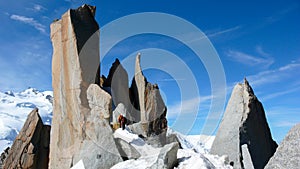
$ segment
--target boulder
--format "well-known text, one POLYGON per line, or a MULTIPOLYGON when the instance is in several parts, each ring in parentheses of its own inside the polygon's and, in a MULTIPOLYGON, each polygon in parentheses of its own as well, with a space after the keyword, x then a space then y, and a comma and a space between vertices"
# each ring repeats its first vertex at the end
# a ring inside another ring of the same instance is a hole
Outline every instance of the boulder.
POLYGON ((145 123, 137 122, 139 123, 135 123, 128 125, 128 127, 132 132, 133 133, 138 135, 143 138, 146 138, 147 136, 147 132, 146 134, 147 128, 148 127, 145 123))
POLYGON ((179 144, 179 148, 182 149, 182 147, 177 135, 173 133, 171 133, 171 134, 167 132, 166 139, 166 144, 169 144, 173 142, 177 142, 179 144))
POLYGON ((300 164, 300 124, 298 124, 292 128, 285 137, 278 147, 274 155, 269 161, 265 168, 266 169, 295 169, 299 168, 300 164))
POLYGON ((112 115, 112 99, 110 95, 105 91, 95 84, 91 84, 87 90, 87 96, 88 104, 90 108, 90 116, 87 116, 92 120, 97 119, 95 120, 101 119, 105 119, 109 124, 110 119, 112 115))
POLYGON ((245 168, 245 166, 253 165, 254 168, 259 169, 263 168, 274 153, 277 147, 276 142, 272 138, 263 107, 261 103, 257 98, 247 80, 245 79, 243 84, 237 84, 234 88, 227 106, 211 149, 211 154, 224 155, 228 155, 230 163, 235 168, 245 168), (250 161, 249 154, 251 158, 251 163, 250 161))
POLYGON ((146 143, 151 145, 152 146, 156 148, 162 147, 166 144, 167 140, 166 136, 166 132, 163 132, 157 135, 152 135, 145 138, 144 139, 146 143))
POLYGON ((180 145, 176 142, 174 142, 166 145, 161 149, 157 159, 154 164, 149 168, 153 169, 169 169, 174 168, 174 167, 177 163, 177 153, 179 146, 180 145))
POLYGON ((112 130, 108 122, 111 116, 111 104, 112 106, 111 96, 100 88, 100 75, 99 38, 99 27, 95 19, 95 7, 87 5, 83 5, 77 9, 72 9, 63 14, 61 19, 51 24, 51 38, 53 46, 52 71, 52 84, 54 97, 53 116, 52 125, 53 129, 51 138, 50 163, 50 168, 61 169, 70 168, 78 162, 82 160, 86 169, 95 168, 108 168, 122 160, 119 154, 112 135, 112 130))
POLYGON ((21 130, 17 136, 4 162, 3 168, 7 169, 12 168, 18 168, 39 169, 48 169, 49 152, 50 132, 50 126, 43 125, 41 118, 38 113, 38 109, 36 108, 29 114, 25 123, 21 130))
POLYGON ((142 72, 140 64, 140 59, 141 55, 139 53, 136 58, 135 73, 130 90, 131 101, 135 109, 139 111, 139 114, 137 118, 144 131, 136 134, 141 134, 145 137, 148 137, 152 135, 158 135, 162 134, 165 135, 167 128, 167 122, 166 115, 167 109, 161 96, 157 84, 152 84, 147 81, 142 72))
POLYGON ((122 156, 123 160, 133 159, 137 159, 142 156, 141 155, 134 147, 125 141, 119 138, 115 138, 116 144, 120 154, 122 156))

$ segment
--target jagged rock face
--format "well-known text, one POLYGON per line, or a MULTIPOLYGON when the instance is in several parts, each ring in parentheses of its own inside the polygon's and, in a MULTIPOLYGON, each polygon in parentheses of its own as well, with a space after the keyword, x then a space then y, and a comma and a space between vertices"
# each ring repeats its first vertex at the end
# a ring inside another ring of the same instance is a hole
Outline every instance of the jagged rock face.
POLYGON ((131 88, 130 89, 131 101, 133 105, 136 109, 140 111, 140 118, 139 117, 136 119, 140 119, 140 127, 138 128, 144 128, 144 133, 137 133, 143 135, 146 137, 153 135, 163 134, 165 137, 165 132, 167 128, 167 124, 166 115, 167 110, 165 105, 161 96, 157 84, 153 85, 147 81, 142 72, 140 64, 140 54, 138 54, 136 58, 135 73, 134 79, 133 79, 131 88))
POLYGON ((280 144, 277 149, 274 155, 269 161, 265 168, 266 169, 295 169, 299 168, 300 164, 300 124, 298 124, 292 128, 288 133, 284 139, 280 144))
POLYGON ((103 166, 107 168, 122 160, 119 154, 112 136, 112 131, 109 125, 108 120, 111 114, 111 97, 97 85, 90 85, 95 83, 100 84, 100 70, 99 65, 100 61, 99 54, 99 27, 94 18, 95 12, 95 7, 84 5, 75 10, 70 10, 63 14, 62 19, 51 24, 51 38, 54 50, 52 64, 52 82, 54 97, 53 117, 52 126, 53 128, 51 140, 50 163, 50 168, 61 169, 69 168, 82 159, 86 169, 91 168, 99 168, 103 166))
POLYGON ((230 163, 233 164, 234 168, 245 168, 245 166, 253 165, 254 168, 259 169, 264 168, 270 158, 274 153, 277 147, 276 142, 272 138, 263 107, 254 94, 252 89, 246 79, 245 80, 244 84, 237 84, 234 88, 222 120, 215 139, 211 149, 211 154, 224 155, 228 155, 230 163), (251 159, 250 163, 248 154, 250 154, 251 159))
POLYGON ((50 132, 50 126, 44 126, 42 121, 38 113, 38 109, 34 109, 28 116, 26 121, 23 127, 17 136, 10 150, 6 159, 5 160, 3 168, 7 169, 14 168, 39 169, 47 169, 48 167, 49 152, 50 132))
POLYGON ((158 86, 156 85, 157 84, 153 85, 147 82, 145 103, 146 107, 146 119, 149 124, 148 133, 150 134, 154 133, 156 135, 166 131, 167 125, 166 115, 167 109, 161 96, 159 90, 158 86))

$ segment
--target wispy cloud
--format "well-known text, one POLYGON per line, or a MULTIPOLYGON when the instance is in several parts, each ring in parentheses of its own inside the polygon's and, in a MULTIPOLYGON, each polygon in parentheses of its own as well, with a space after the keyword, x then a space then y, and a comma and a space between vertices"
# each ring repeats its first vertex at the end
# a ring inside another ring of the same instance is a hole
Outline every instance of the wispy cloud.
POLYGON ((292 63, 288 64, 278 68, 278 69, 263 71, 255 75, 249 76, 247 78, 250 82, 252 86, 255 86, 264 85, 276 82, 281 82, 283 79, 294 78, 296 73, 297 74, 300 70, 300 63, 292 63))
POLYGON ((241 28, 242 26, 238 25, 240 26, 236 26, 231 28, 220 30, 210 30, 205 32, 205 36, 195 36, 195 34, 193 33, 183 35, 185 36, 185 39, 189 39, 190 44, 191 43, 200 41, 206 38, 209 38, 221 36, 221 35, 235 31, 241 28))
POLYGON ((210 101, 213 97, 214 96, 209 95, 207 96, 201 96, 182 101, 172 105, 168 105, 168 118, 175 117, 180 113, 189 114, 194 113, 198 113, 198 109, 200 104, 206 102, 210 101))
POLYGON ((39 11, 46 10, 46 8, 41 5, 37 4, 33 4, 35 5, 33 7, 34 11, 38 12, 39 11))
POLYGON ((291 93, 295 92, 299 90, 300 90, 300 87, 295 87, 297 88, 292 88, 288 90, 278 92, 274 93, 268 95, 263 97, 262 100, 265 101, 270 99, 277 98, 277 97, 285 95, 291 93))
POLYGON ((9 17, 13 20, 19 21, 23 23, 27 24, 34 27, 36 29, 42 33, 46 33, 46 32, 45 28, 46 29, 45 25, 42 24, 37 21, 33 18, 30 18, 25 16, 17 15, 14 14, 9 17))
POLYGON ((266 57, 270 57, 270 54, 264 51, 262 47, 263 46, 256 46, 256 52, 262 56, 266 57))
POLYGON ((294 4, 294 5, 288 7, 284 9, 279 11, 271 16, 267 17, 266 16, 266 20, 265 18, 266 23, 270 24, 278 21, 285 17, 286 15, 295 10, 298 9, 299 5, 298 4, 294 4))
POLYGON ((223 30, 218 31, 209 33, 206 34, 207 37, 213 37, 221 35, 227 33, 234 31, 235 31, 241 28, 243 26, 238 25, 240 26, 237 26, 223 30))
POLYGON ((26 10, 32 11, 35 12, 39 12, 47 10, 47 8, 39 4, 33 4, 30 8, 26 8, 26 10))
POLYGON ((276 127, 291 127, 297 124, 299 121, 292 121, 288 120, 290 121, 280 121, 276 123, 275 124, 276 127))
MULTIPOLYGON (((261 65, 265 67, 269 67, 270 65, 274 63, 274 59, 270 57, 260 57, 249 54, 235 50, 228 50, 226 53, 227 56, 234 61, 237 62, 241 63, 245 65, 254 66, 261 65)), ((260 52, 263 52, 262 48, 261 50, 260 48, 260 52)), ((266 53, 263 54, 266 55, 266 53)))
POLYGON ((7 12, 3 12, 4 15, 8 16, 11 15, 7 12))
POLYGON ((183 81, 187 79, 181 78, 176 79, 170 78, 166 78, 164 79, 156 80, 159 82, 163 82, 176 81, 183 81))

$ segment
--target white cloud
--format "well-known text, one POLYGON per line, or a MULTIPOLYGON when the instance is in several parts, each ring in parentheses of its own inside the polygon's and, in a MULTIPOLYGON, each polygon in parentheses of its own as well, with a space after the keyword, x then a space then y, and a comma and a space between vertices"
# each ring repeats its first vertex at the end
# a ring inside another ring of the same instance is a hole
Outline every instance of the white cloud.
POLYGON ((226 55, 234 61, 247 65, 254 66, 260 65, 264 67, 269 67, 274 62, 273 58, 269 57, 259 57, 244 53, 239 51, 234 50, 230 50, 226 52, 226 55))
POLYGON ((45 28, 46 29, 45 25, 43 25, 37 21, 33 18, 25 17, 27 16, 15 15, 14 14, 9 17, 13 20, 19 21, 23 23, 27 24, 34 27, 34 28, 43 33, 47 33, 46 32, 45 28))

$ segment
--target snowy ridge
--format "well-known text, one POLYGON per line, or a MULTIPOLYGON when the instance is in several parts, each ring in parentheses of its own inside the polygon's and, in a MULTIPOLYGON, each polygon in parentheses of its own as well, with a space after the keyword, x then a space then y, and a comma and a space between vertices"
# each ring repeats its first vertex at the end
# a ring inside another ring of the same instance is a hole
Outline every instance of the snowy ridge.
POLYGON ((47 91, 41 92, 33 88, 29 88, 19 93, 15 93, 11 91, 4 92, 4 93, 0 92, 0 151, 2 152, 6 147, 11 146, 16 136, 23 126, 28 114, 35 108, 39 108, 39 113, 44 123, 44 124, 51 125, 52 116, 52 112, 53 92, 51 91, 47 91))
MULTIPOLYGON (((219 169, 231 169, 232 167, 226 164, 226 157, 224 156, 220 157, 216 155, 209 154, 209 148, 211 147, 214 137, 215 136, 204 136, 198 135, 186 136, 174 131, 170 129, 168 131, 168 135, 172 134, 176 135, 182 147, 183 148, 178 150, 177 156, 179 163, 176 169, 210 169, 214 168, 219 169)), ((140 159, 134 160, 129 160, 119 163, 112 167, 112 169, 141 169, 149 167, 154 163, 161 148, 155 148, 150 145, 146 144, 142 139, 137 136, 139 135, 133 134, 127 127, 126 130, 119 129, 115 131, 114 136, 116 138, 120 138, 127 142, 137 149, 137 150, 141 155, 140 159)))

